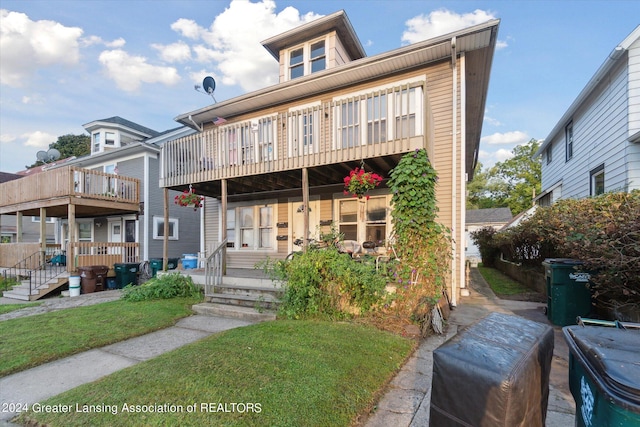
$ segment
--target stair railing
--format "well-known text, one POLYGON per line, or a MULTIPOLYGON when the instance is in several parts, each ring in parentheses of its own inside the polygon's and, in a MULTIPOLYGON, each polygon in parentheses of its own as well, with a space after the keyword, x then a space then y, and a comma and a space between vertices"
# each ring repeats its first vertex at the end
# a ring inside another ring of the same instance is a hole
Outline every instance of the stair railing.
POLYGON ((32 254, 20 261, 15 266, 5 269, 3 272, 5 291, 8 283, 8 279, 13 278, 17 281, 16 286, 22 282, 29 281, 29 297, 37 287, 58 276, 66 271, 65 265, 59 265, 49 262, 46 255, 52 255, 47 251, 41 250, 32 254))
POLYGON ((211 294, 215 291, 215 287, 221 285, 224 272, 224 262, 226 255, 226 251, 227 239, 224 239, 206 259, 205 270, 205 295, 211 294))

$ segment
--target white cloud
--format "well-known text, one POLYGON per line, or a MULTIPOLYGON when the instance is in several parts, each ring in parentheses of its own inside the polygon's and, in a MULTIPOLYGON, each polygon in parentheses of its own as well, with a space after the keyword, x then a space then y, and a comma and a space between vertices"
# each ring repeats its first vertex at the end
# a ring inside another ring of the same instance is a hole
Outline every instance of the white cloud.
POLYGON ((421 14, 404 22, 408 29, 402 34, 402 42, 406 44, 410 44, 445 34, 495 19, 495 15, 491 12, 480 10, 478 9, 470 13, 459 14, 443 8, 431 12, 427 15, 421 14))
POLYGON ((26 133, 20 136, 25 139, 24 145, 37 148, 48 148, 50 144, 56 141, 57 137, 48 133, 40 131, 34 131, 36 132, 26 133))
POLYGON ((500 50, 505 48, 508 47, 508 43, 507 42, 502 40, 498 40, 496 43, 496 50, 500 50))
POLYGON ((0 9, 0 83, 15 87, 22 87, 38 68, 57 65, 71 66, 78 63, 80 58, 79 47, 79 40, 83 33, 83 29, 76 27, 66 27, 56 22, 48 20, 31 21, 27 14, 0 9))
POLYGON ((116 82, 117 86, 121 89, 130 92, 138 90, 142 83, 158 83, 166 85, 172 85, 176 84, 181 80, 176 69, 172 67, 157 66, 148 63, 146 58, 139 56, 130 55, 126 52, 120 49, 104 51, 99 56, 100 63, 104 66, 107 76, 116 82))
POLYGON ((106 41, 102 39, 102 38, 98 36, 92 35, 92 36, 81 38, 81 43, 83 47, 86 47, 94 45, 103 45, 111 49, 123 47, 126 43, 125 39, 121 37, 112 41, 106 41))
POLYGON ((493 155, 497 162, 502 162, 514 156, 512 150, 503 149, 499 149, 493 155))
POLYGON ((179 62, 183 62, 187 61, 191 59, 191 49, 184 41, 180 41, 168 45, 152 44, 151 47, 155 49, 159 52, 160 58, 168 62, 172 63, 179 62))
POLYGON ((8 134, 0 134, 0 143, 5 144, 10 143, 16 140, 16 138, 14 135, 8 134))
POLYGON ((485 115, 484 117, 484 121, 491 125, 496 126, 500 126, 503 124, 498 120, 493 118, 485 115))
POLYGON ((300 14, 298 10, 289 6, 277 14, 274 0, 264 0, 256 3, 239 0, 233 0, 227 8, 215 18, 209 28, 200 27, 196 22, 186 19, 180 19, 173 23, 171 28, 183 37, 200 42, 192 48, 198 62, 215 67, 222 84, 229 85, 239 84, 246 91, 259 89, 278 82, 278 63, 264 48, 260 42, 268 38, 315 19, 321 16, 314 13, 300 14))
POLYGON ((481 143, 493 145, 500 145, 515 144, 515 145, 528 142, 530 138, 525 132, 519 131, 511 131, 513 132, 499 133, 495 133, 491 135, 487 136, 481 138, 481 143))

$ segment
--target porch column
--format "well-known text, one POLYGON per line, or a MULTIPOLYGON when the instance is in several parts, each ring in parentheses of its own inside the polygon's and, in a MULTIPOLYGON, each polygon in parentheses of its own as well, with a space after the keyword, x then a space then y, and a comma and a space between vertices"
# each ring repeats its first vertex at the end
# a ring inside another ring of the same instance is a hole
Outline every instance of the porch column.
POLYGON ((302 182, 303 214, 303 251, 306 252, 308 248, 308 244, 309 216, 309 191, 308 172, 308 168, 302 168, 302 182))
POLYGON ((166 271, 168 266, 168 243, 169 221, 169 211, 168 198, 169 200, 168 192, 168 188, 164 186, 163 191, 164 198, 163 219, 164 220, 163 227, 164 225, 163 234, 163 271, 166 271))
MULTIPOLYGON (((227 188, 227 180, 222 178, 221 183, 221 242, 228 238, 227 231, 227 195, 228 197, 227 188)), ((226 275, 226 248, 223 248, 222 253, 222 276, 226 275)))
POLYGON ((41 254, 41 264, 44 265, 46 258, 46 244, 47 246, 46 239, 46 208, 41 206, 40 211, 40 232, 41 254))
POLYGON ((23 220, 23 216, 22 214, 19 210, 16 214, 16 242, 22 242, 23 227, 22 226, 23 220))
POLYGON ((75 249, 73 245, 75 241, 76 231, 76 219, 75 217, 76 209, 74 204, 70 203, 68 206, 68 239, 69 245, 67 249, 67 271, 71 272, 75 270, 75 249))

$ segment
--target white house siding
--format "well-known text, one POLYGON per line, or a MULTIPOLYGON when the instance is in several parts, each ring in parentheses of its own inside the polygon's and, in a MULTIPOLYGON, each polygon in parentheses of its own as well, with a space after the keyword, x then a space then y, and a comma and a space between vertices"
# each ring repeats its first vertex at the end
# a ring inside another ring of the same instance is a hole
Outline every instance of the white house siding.
MULTIPOLYGON (((640 39, 637 39, 630 47, 628 51, 629 77, 629 98, 628 102, 629 110, 629 121, 628 138, 640 132, 640 39)), ((639 188, 637 183, 635 188, 639 188)))
POLYGON ((627 68, 619 65, 596 89, 583 106, 572 117, 574 138, 573 149, 573 158, 565 162, 565 137, 564 129, 552 140, 552 161, 549 165, 545 155, 542 160, 542 185, 543 191, 562 180, 562 198, 585 197, 590 196, 590 171, 603 164, 605 169, 605 191, 609 191, 627 188, 627 169, 624 164, 628 145, 627 138, 627 89, 627 68))

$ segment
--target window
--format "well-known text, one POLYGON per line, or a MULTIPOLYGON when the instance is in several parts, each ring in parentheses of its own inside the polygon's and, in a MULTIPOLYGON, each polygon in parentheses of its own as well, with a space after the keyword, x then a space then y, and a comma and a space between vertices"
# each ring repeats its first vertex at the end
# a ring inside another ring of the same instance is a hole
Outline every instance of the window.
MULTIPOLYGON (((164 239, 164 217, 153 216, 153 239, 164 239)), ((178 240, 178 229, 179 223, 178 219, 173 218, 169 218, 168 229, 168 240, 178 240)))
POLYGON ((78 229, 78 240, 81 241, 92 241, 92 236, 93 226, 92 222, 79 222, 77 223, 78 229))
POLYGON ((573 156, 573 136, 574 138, 573 131, 573 126, 572 122, 566 126, 565 131, 565 145, 566 159, 564 160, 569 161, 573 156))
POLYGON ((344 234, 344 240, 358 240, 357 231, 357 219, 358 201, 354 199, 355 200, 340 200, 339 205, 340 233, 344 234))
POLYGON ((384 242, 386 238, 387 210, 385 197, 372 197, 366 201, 366 241, 372 241, 376 243, 376 246, 384 246, 384 242))
POLYGON ((324 70, 326 67, 325 46, 325 42, 326 41, 322 40, 315 43, 311 44, 311 52, 310 56, 311 66, 311 73, 324 70))
POLYGON ((111 132, 105 132, 105 145, 115 146, 115 140, 116 136, 115 133, 111 132))
POLYGON ((299 45, 288 51, 288 75, 290 80, 326 69, 326 48, 325 39, 299 45))
POLYGON ((260 233, 259 244, 259 248, 272 248, 273 222, 273 216, 272 214, 273 208, 269 206, 264 207, 260 207, 259 224, 260 233))
POLYGON ((240 230, 241 248, 253 248, 254 238, 254 225, 253 220, 254 216, 253 207, 245 207, 240 209, 240 230))
POLYGON ((275 159, 274 152, 274 125, 275 121, 271 117, 266 119, 261 119, 258 124, 258 137, 260 161, 269 161, 275 159))
POLYGON ((359 113, 359 100, 350 100, 339 105, 339 120, 338 133, 341 143, 342 148, 352 147, 360 145, 359 113))
POLYGON ((100 141, 101 141, 100 137, 100 133, 95 133, 92 135, 93 145, 92 143, 93 152, 99 152, 101 147, 100 145, 101 145, 100 141))
POLYGON ((605 191, 605 176, 604 163, 590 172, 590 192, 592 196, 603 194, 605 191))
POLYGON ((235 209, 227 209, 227 247, 231 248, 235 247, 235 240, 236 242, 235 235, 236 237, 235 230, 236 226, 235 213, 235 209))
POLYGON ((385 94, 375 95, 372 97, 367 99, 367 144, 386 142, 387 129, 386 127, 387 105, 387 99, 385 94))
MULTIPOLYGON (((104 192, 108 195, 115 196, 117 195, 117 190, 118 186, 117 182, 117 178, 111 177, 106 177, 105 184, 104 192)), ((104 165, 104 172, 108 174, 117 174, 117 169, 115 164, 109 165, 104 165)))
POLYGON ((248 164, 255 163, 255 150, 254 141, 252 137, 252 133, 250 125, 247 124, 240 127, 238 130, 240 134, 241 147, 242 151, 242 164, 248 164))
MULTIPOLYGON (((31 221, 34 223, 39 223, 40 221, 40 216, 32 216, 31 221)), ((46 217, 45 222, 48 223, 55 223, 55 218, 51 217, 46 217)))
POLYGON ((289 68, 290 74, 290 79, 301 77, 304 75, 304 57, 303 52, 304 52, 303 48, 298 48, 290 52, 289 68))
POLYGON ((313 138, 314 122, 312 113, 306 113, 302 115, 302 130, 303 152, 306 154, 313 152, 313 138))
POLYGON ((552 144, 549 144, 545 150, 546 159, 546 163, 547 165, 551 163, 552 161, 552 144))
POLYGON ((417 107, 416 88, 412 88, 410 89, 405 89, 399 92, 396 92, 395 101, 395 138, 398 139, 416 136, 416 115, 417 107))

